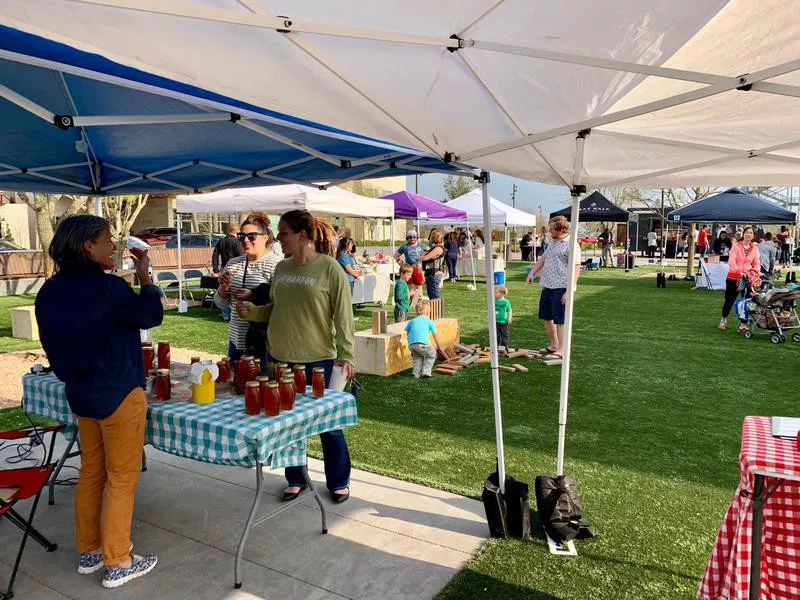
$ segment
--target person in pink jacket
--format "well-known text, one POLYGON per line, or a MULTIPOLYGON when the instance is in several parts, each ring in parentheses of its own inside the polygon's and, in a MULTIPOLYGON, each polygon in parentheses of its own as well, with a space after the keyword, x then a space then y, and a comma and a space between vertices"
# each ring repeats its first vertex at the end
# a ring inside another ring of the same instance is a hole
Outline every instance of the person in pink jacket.
MULTIPOLYGON (((754 235, 754 229, 749 226, 743 230, 741 241, 735 241, 730 250, 728 264, 729 269, 726 281, 725 297, 722 312, 722 318, 719 324, 720 329, 726 329, 727 318, 737 298, 743 290, 740 285, 741 278, 744 277, 752 288, 758 288, 760 284, 760 259, 757 245, 753 243, 754 235)), ((739 329, 740 333, 748 328, 745 324, 741 323, 739 329)))

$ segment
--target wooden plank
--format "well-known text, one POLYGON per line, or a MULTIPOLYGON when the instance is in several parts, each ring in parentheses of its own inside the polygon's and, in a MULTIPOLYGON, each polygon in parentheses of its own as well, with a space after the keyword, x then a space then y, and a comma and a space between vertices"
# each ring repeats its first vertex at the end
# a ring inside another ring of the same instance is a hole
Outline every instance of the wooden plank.
POLYGON ((562 359, 547 359, 542 361, 545 365, 549 366, 558 365, 562 364, 562 359))
POLYGON ((487 364, 491 363, 491 358, 489 357, 479 357, 481 358, 476 359, 475 364, 487 364))
POLYGON ((472 347, 461 345, 463 344, 455 344, 454 346, 455 350, 462 353, 469 354, 474 354, 474 350, 472 347))
POLYGON ((528 368, 520 364, 515 364, 517 363, 511 365, 518 371, 523 372, 528 372, 529 370, 528 368))
POLYGON ((516 358, 522 356, 526 356, 528 352, 518 350, 513 352, 509 352, 507 355, 508 358, 516 358))
POLYGON ((474 355, 468 355, 470 356, 465 356, 460 359, 460 364, 465 367, 470 365, 475 362, 476 358, 474 355))
POLYGON ((508 372, 512 372, 510 373, 516 372, 516 369, 513 367, 503 365, 499 365, 498 368, 501 371, 508 372))
POLYGON ((434 369, 434 372, 444 375, 449 376, 454 376, 458 374, 458 371, 452 371, 438 367, 434 369))

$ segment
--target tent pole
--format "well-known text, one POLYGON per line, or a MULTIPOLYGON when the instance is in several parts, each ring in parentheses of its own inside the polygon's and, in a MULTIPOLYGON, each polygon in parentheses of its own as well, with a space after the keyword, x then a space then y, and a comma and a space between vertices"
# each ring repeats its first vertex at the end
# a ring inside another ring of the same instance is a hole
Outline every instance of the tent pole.
POLYGON ((471 268, 473 281, 473 288, 477 289, 476 288, 476 273, 475 269, 473 253, 472 234, 469 225, 468 221, 466 225, 467 230, 468 246, 470 257, 471 268))
MULTIPOLYGON (((493 276, 493 262, 491 248, 485 254, 486 297, 487 301, 488 329, 490 346, 493 399, 496 441, 497 470, 501 494, 505 494, 505 474, 504 451, 500 392, 499 369, 496 323, 494 303, 493 276)), ((490 179, 490 173, 483 171, 479 178, 481 186, 483 205, 483 223, 485 231, 491 232, 491 220, 488 188, 490 179)))
POLYGON ((176 213, 177 227, 177 251, 178 289, 179 292, 178 301, 179 312, 181 312, 181 308, 183 304, 183 280, 182 257, 182 245, 181 241, 182 229, 182 213, 176 213))
POLYGON ((564 472, 564 465, 565 443, 571 359, 571 341, 575 291, 577 280, 575 265, 579 250, 578 237, 578 232, 580 200, 586 194, 586 188, 580 182, 583 170, 583 164, 585 140, 589 133, 588 129, 577 134, 576 143, 576 150, 573 171, 573 177, 571 223, 571 233, 567 275, 567 283, 564 330, 563 336, 561 383, 560 388, 558 441, 556 475, 561 476, 564 472))
MULTIPOLYGON (((391 245, 388 254, 391 258, 390 262, 391 264, 391 273, 390 290, 396 285, 396 271, 395 273, 396 261, 394 260, 395 232, 395 216, 393 212, 391 219, 390 243, 391 245)), ((391 295, 391 306, 395 306, 394 297, 394 292, 391 295)))

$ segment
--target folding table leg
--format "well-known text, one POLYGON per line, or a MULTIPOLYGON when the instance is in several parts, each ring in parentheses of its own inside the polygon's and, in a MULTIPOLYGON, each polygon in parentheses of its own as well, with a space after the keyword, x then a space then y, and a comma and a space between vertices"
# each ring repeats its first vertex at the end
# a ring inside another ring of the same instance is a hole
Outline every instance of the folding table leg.
POLYGON ((78 436, 78 430, 76 426, 72 432, 65 450, 58 462, 50 478, 48 489, 48 505, 54 505, 54 490, 56 482, 66 460, 70 457, 72 448, 78 436))
MULTIPOLYGON (((57 545, 51 542, 46 538, 32 526, 30 528, 29 534, 32 539, 38 543, 48 552, 52 552, 57 549, 57 545)), ((28 522, 12 509, 9 509, 4 515, 14 524, 24 532, 28 526, 28 522)))
POLYGON ((754 488, 752 501, 753 505, 751 540, 751 554, 749 596, 749 600, 759 600, 760 594, 760 574, 762 539, 762 522, 763 508, 766 498, 765 481, 763 475, 757 474, 754 477, 754 488))
POLYGON ((237 550, 235 560, 235 588, 238 589, 242 586, 240 570, 241 559, 247 538, 253 523, 261 498, 263 476, 261 463, 257 463, 255 468, 256 474, 256 490, 252 506, 246 522, 237 550))
POLYGON ((307 467, 305 464, 302 468, 303 476, 317 503, 321 511, 322 525, 322 534, 328 534, 326 509, 322 500, 318 492, 315 488, 311 479, 308 473, 307 467))
MULTIPOLYGON (((35 496, 19 549, 12 571, 7 590, 3 595, 3 598, 8 599, 13 598, 13 587, 19 567, 27 540, 33 528, 32 524, 36 509, 40 500, 41 490, 35 496)), ((52 551, 56 549, 55 545, 53 545, 52 551)))

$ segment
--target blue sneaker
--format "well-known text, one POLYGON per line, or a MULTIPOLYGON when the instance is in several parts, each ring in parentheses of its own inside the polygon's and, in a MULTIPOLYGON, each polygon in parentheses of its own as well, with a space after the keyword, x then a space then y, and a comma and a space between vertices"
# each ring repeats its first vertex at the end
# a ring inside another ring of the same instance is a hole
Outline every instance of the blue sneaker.
POLYGON ((103 561, 102 553, 88 552, 90 553, 80 553, 79 564, 77 571, 80 574, 90 574, 99 570, 104 566, 103 561))
POLYGON ((132 563, 130 567, 110 567, 106 566, 104 570, 102 584, 104 588, 113 588, 118 587, 153 570, 158 562, 158 557, 154 554, 149 554, 144 557, 132 554, 132 563))

